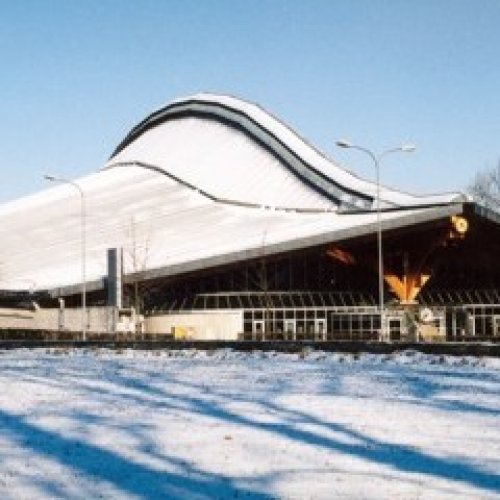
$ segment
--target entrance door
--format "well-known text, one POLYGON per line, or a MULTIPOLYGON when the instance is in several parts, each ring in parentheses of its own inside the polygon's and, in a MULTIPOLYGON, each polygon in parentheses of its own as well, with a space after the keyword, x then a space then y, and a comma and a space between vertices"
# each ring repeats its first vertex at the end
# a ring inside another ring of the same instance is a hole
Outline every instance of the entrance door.
POLYGON ((399 318, 393 318, 389 319, 389 336, 390 340, 400 340, 401 338, 401 319, 399 318))
POLYGON ((254 320, 253 325, 253 333, 254 339, 259 340, 263 339, 264 329, 264 321, 262 320, 254 320))
POLYGON ((315 320, 315 335, 318 340, 326 340, 326 319, 322 318, 315 320))
POLYGON ((296 325, 295 320, 291 319, 285 319, 284 322, 284 336, 285 340, 296 340, 296 325))
POLYGON ((494 319, 494 336, 496 337, 500 336, 500 316, 494 316, 493 321, 494 319))

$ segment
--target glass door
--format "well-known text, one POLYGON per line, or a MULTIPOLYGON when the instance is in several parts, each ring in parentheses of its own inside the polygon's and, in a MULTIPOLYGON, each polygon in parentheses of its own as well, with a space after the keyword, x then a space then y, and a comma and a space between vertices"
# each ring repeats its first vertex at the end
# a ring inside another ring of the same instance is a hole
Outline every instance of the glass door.
POLYGON ((294 319, 285 319, 284 322, 284 336, 285 340, 296 340, 296 323, 294 319))
POLYGON ((324 318, 320 318, 315 320, 315 332, 316 340, 326 340, 326 319, 324 318))

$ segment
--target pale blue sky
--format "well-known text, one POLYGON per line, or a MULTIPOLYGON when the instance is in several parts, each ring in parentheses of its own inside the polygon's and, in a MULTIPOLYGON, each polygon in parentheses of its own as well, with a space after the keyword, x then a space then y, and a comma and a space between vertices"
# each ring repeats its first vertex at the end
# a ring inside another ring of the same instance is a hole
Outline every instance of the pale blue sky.
POLYGON ((130 128, 155 108, 177 97, 204 90, 229 93, 257 102, 287 123, 313 144, 362 176, 373 178, 372 166, 360 153, 335 149, 335 138, 346 138, 378 151, 410 139, 418 145, 417 153, 386 158, 381 178, 387 185, 420 193, 464 189, 476 170, 494 166, 500 156, 500 0, 196 0, 43 0, 0 0, 1 119, 0 202, 44 188, 43 173, 49 172, 75 178, 98 169, 130 128))

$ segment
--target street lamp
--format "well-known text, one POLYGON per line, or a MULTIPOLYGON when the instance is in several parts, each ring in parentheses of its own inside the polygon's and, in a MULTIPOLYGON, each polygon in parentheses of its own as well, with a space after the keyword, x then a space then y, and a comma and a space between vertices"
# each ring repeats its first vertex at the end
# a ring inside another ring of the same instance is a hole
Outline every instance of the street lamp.
POLYGON ((86 340, 87 323, 86 292, 86 211, 85 196, 84 192, 78 183, 64 178, 50 175, 44 175, 45 179, 51 182, 68 184, 76 189, 80 195, 81 203, 80 217, 81 227, 81 279, 82 295, 81 293, 82 311, 81 321, 82 341, 86 340))
POLYGON ((415 151, 416 146, 412 144, 404 144, 398 147, 385 150, 378 154, 373 153, 370 149, 353 144, 345 140, 339 140, 335 142, 338 147, 354 149, 358 150, 368 155, 372 160, 375 166, 376 172, 376 196, 377 202, 376 206, 377 216, 377 238, 378 260, 378 276, 380 327, 381 337, 384 337, 385 330, 384 327, 384 278, 383 259, 382 236, 381 209, 380 184, 380 163, 382 158, 392 153, 401 152, 409 153, 415 151))

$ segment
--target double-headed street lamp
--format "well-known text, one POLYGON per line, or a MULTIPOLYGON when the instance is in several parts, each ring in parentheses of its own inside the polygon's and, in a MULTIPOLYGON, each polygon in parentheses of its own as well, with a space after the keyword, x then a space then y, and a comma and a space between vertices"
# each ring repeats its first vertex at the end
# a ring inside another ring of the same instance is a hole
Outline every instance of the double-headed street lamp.
POLYGON ((50 175, 44 175, 45 180, 52 182, 68 184, 76 189, 80 195, 81 205, 80 215, 81 235, 81 284, 82 292, 81 296, 82 308, 81 324, 82 340, 86 341, 87 321, 86 294, 86 209, 85 196, 84 192, 78 183, 64 178, 50 175))
POLYGON ((380 322, 380 334, 383 339, 385 331, 384 318, 385 314, 384 305, 384 277, 383 258, 382 235, 381 210, 380 181, 380 163, 383 157, 389 154, 399 152, 409 153, 415 151, 416 146, 412 144, 404 144, 395 148, 388 149, 378 154, 373 153, 370 149, 353 144, 345 140, 337 140, 336 145, 343 148, 355 149, 363 152, 371 158, 374 164, 376 171, 376 191, 377 231, 378 267, 379 308, 380 322))

